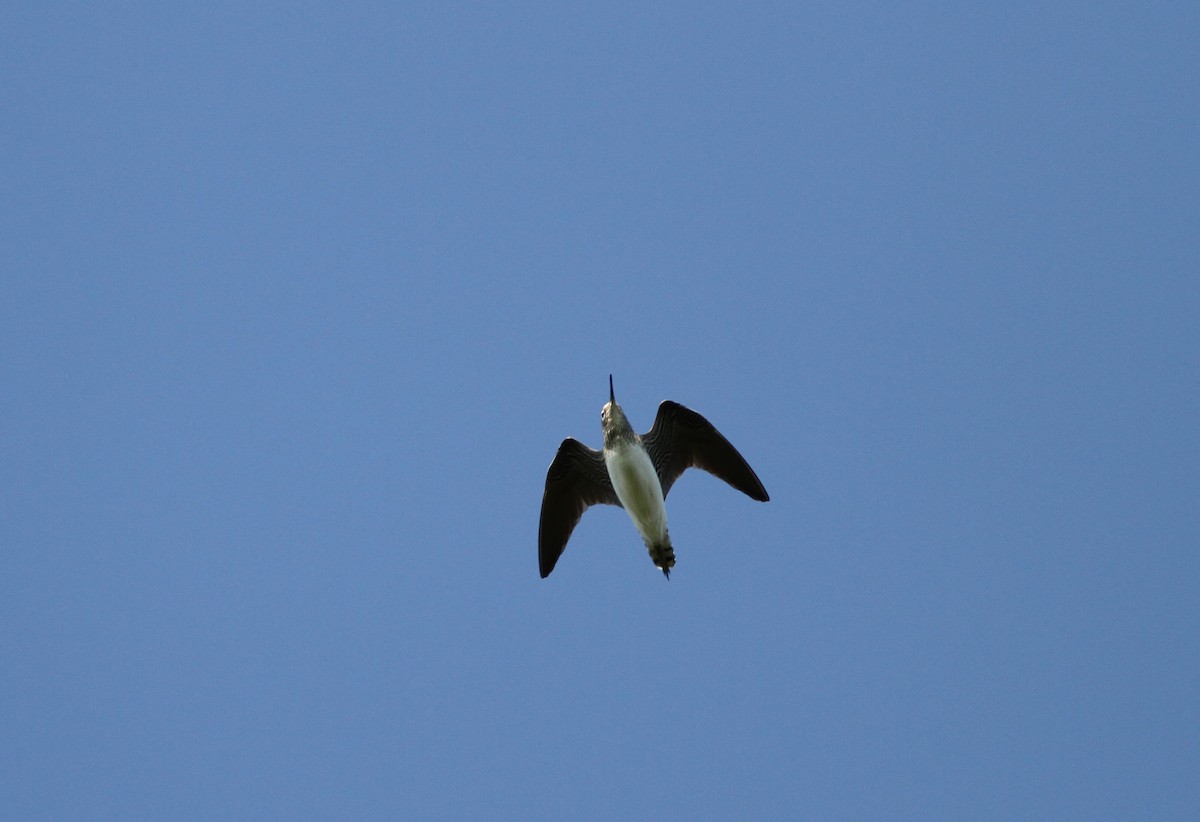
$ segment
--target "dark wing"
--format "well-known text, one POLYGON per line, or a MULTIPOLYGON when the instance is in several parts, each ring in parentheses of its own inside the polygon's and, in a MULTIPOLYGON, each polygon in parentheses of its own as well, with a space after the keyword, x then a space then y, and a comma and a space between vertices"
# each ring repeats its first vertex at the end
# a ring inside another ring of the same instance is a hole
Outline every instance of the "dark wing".
POLYGON ((595 504, 621 505, 611 483, 602 453, 587 447, 573 438, 567 438, 562 443, 548 470, 541 511, 538 542, 540 571, 542 579, 550 574, 562 553, 573 530, 588 506, 595 504))
POLYGON ((673 401, 665 401, 660 404, 654 425, 642 439, 657 472, 665 497, 678 477, 689 467, 700 468, 714 475, 756 500, 765 502, 770 500, 766 490, 747 462, 719 431, 701 415, 673 401))

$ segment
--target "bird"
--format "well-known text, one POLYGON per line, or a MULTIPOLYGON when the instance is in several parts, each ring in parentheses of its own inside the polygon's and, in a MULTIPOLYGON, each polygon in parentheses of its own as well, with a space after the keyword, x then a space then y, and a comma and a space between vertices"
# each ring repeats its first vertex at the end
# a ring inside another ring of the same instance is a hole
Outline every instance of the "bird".
POLYGON ((610 400, 601 408, 603 450, 594 450, 571 436, 563 440, 547 472, 540 516, 538 543, 540 574, 544 580, 553 571, 585 509, 599 503, 624 508, 642 537, 652 562, 669 581, 676 559, 667 524, 665 498, 680 475, 690 466, 706 470, 756 501, 770 501, 766 489, 746 460, 705 417, 670 399, 660 403, 652 429, 639 437, 616 401, 610 373, 610 400))

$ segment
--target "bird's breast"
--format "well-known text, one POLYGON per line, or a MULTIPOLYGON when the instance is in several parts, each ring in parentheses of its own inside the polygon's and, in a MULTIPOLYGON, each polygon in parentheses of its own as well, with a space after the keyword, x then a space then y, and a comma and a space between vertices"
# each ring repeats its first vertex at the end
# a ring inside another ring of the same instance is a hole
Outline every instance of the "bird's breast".
POLYGON ((618 498, 638 528, 647 539, 659 538, 666 533, 665 506, 660 481, 647 452, 639 443, 624 443, 605 451, 605 460, 612 484, 618 498))

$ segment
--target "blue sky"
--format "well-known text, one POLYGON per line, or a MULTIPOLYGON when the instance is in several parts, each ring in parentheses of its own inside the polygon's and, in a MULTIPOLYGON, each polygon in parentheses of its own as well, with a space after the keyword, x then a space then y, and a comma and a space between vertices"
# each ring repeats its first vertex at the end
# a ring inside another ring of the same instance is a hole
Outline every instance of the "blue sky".
POLYGON ((1199 475, 1200 317, 1200 13, 1183 3, 491 4, 27 4, 5 10, 0 28, 0 233, 0 548, 0 815, 7 819, 569 819, 1192 818, 1200 806, 1199 475), (685 474, 668 500, 678 565, 666 583, 620 509, 589 510, 550 579, 538 579, 536 533, 545 470, 565 435, 597 446, 609 372, 635 429, 646 430, 663 398, 706 414, 748 458, 772 496, 763 506, 699 472, 685 474))

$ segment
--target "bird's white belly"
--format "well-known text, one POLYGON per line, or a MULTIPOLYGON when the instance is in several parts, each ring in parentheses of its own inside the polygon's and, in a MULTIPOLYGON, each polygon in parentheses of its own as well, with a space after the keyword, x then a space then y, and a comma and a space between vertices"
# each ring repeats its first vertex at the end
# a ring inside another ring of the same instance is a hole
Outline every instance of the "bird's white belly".
POLYGON ((660 544, 667 540, 667 524, 663 494, 658 476, 649 457, 644 448, 631 444, 623 444, 614 449, 605 451, 605 461, 613 487, 618 498, 647 544, 660 544))

